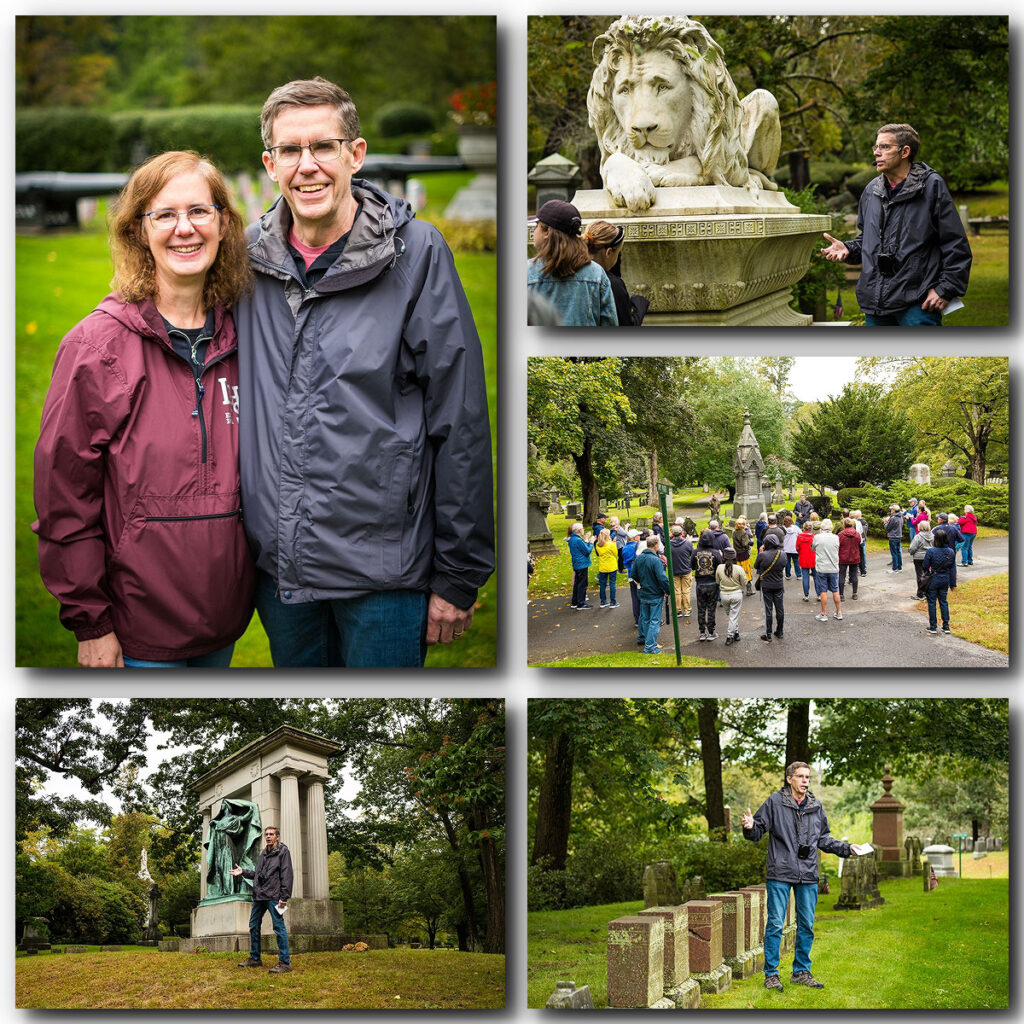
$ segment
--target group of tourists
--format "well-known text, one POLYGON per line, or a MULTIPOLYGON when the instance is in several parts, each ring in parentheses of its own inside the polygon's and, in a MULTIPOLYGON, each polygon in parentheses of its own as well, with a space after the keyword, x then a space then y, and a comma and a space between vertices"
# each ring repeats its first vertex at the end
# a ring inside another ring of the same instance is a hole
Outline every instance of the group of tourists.
MULTIPOLYGON (((599 608, 617 608, 617 574, 627 574, 638 638, 646 653, 659 653, 658 631, 662 622, 669 622, 668 597, 674 587, 676 615, 689 625, 695 605, 699 642, 719 640, 716 621, 719 607, 727 618, 725 645, 740 642, 739 620, 744 598, 760 590, 764 611, 763 644, 784 639, 786 581, 795 578, 801 582, 803 602, 810 603, 813 585, 817 622, 828 623, 830 602, 834 621, 842 621, 845 596, 857 601, 859 579, 867 575, 866 543, 868 527, 860 509, 841 510, 838 519, 821 518, 804 493, 791 511, 762 512, 752 527, 743 515, 734 519, 730 534, 715 517, 700 531, 692 519, 679 517, 666 537, 662 514, 656 511, 649 531, 622 526, 618 518, 600 513, 586 536, 582 522, 572 524, 568 541, 574 575, 571 607, 578 611, 596 607, 585 599, 593 555, 597 553, 599 608), (672 583, 668 577, 667 547, 671 555, 672 583)), ((895 502, 882 522, 890 542, 890 574, 902 571, 902 530, 908 525, 912 535, 910 550, 917 577, 916 599, 928 601, 930 635, 938 635, 937 609, 941 613, 943 633, 950 633, 947 591, 956 587, 956 552, 961 552, 961 565, 973 565, 973 540, 977 533, 977 516, 968 504, 962 516, 940 512, 933 523, 924 502, 914 499, 906 511, 895 502)))
POLYGON ((648 301, 640 295, 631 296, 621 276, 621 259, 625 234, 623 228, 602 220, 593 221, 584 231, 581 217, 576 207, 563 200, 549 200, 539 208, 532 236, 536 254, 528 263, 529 324, 553 326, 640 326, 648 307, 648 301))

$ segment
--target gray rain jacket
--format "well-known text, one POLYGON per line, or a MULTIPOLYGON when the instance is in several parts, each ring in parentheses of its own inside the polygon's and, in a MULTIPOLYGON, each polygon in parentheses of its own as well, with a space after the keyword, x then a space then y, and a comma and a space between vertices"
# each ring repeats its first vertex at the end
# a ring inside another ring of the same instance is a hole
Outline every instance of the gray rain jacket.
POLYGON ((743 836, 757 843, 767 831, 770 836, 766 865, 766 880, 798 884, 818 882, 818 849, 846 858, 851 855, 850 845, 831 838, 827 819, 820 801, 808 790, 801 804, 796 803, 789 786, 785 784, 765 801, 754 816, 754 823, 752 829, 743 829, 743 836), (803 859, 798 856, 798 848, 802 845, 809 846, 809 855, 803 859))
POLYGON ((494 566, 491 445, 481 347, 470 310, 447 245, 434 227, 416 220, 408 204, 357 178, 351 188, 361 207, 341 255, 314 286, 305 291, 287 245, 292 213, 280 198, 247 233, 255 290, 236 307, 242 404, 241 472, 246 528, 258 565, 277 581, 279 596, 287 603, 354 597, 386 590, 431 591, 461 608, 469 608, 494 566))
POLYGON ((291 896, 293 885, 293 866, 288 848, 279 841, 272 851, 265 847, 259 854, 255 869, 243 869, 243 877, 253 882, 253 900, 280 900, 286 902, 291 896))
POLYGON ((858 217, 858 238, 846 243, 849 250, 846 263, 863 265, 856 288, 858 304, 863 312, 875 315, 891 314, 920 304, 932 287, 946 300, 964 295, 967 289, 972 258, 970 245, 949 191, 940 174, 923 162, 914 162, 901 188, 891 200, 882 174, 868 184, 861 195, 858 217), (895 275, 884 277, 878 268, 877 257, 880 252, 895 253, 897 265, 895 275))

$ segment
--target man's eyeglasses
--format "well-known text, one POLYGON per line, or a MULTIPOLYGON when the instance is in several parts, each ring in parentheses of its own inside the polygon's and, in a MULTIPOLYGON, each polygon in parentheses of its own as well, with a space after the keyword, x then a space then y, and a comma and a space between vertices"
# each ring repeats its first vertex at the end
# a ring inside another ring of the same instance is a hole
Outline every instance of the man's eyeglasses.
POLYGON ((144 214, 155 228, 163 230, 172 229, 176 227, 181 217, 185 217, 193 227, 208 224, 221 207, 215 204, 197 204, 185 210, 163 209, 155 210, 144 214))
POLYGON ((893 149, 899 149, 903 147, 892 144, 879 144, 875 146, 873 151, 887 151, 893 149))
POLYGON ((341 157, 343 144, 353 141, 349 139, 325 139, 315 141, 307 145, 287 144, 272 147, 268 150, 276 165, 284 167, 294 166, 300 162, 303 150, 308 149, 314 161, 321 163, 335 161, 341 157))

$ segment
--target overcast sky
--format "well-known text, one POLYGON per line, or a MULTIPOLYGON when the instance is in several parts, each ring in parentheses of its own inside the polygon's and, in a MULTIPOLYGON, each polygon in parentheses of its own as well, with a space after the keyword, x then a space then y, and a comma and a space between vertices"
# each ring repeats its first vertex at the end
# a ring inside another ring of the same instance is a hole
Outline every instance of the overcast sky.
POLYGON ((838 395, 844 385, 853 381, 855 376, 857 357, 829 356, 827 357, 796 357, 789 381, 789 388, 793 395, 802 402, 821 401, 831 396, 838 395))

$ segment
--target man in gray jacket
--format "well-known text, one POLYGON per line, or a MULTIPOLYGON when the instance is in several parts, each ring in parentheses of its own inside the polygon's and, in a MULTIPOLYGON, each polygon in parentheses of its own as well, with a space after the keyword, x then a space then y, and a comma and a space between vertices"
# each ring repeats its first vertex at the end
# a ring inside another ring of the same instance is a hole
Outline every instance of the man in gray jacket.
POLYGON ((765 989, 784 990, 778 974, 781 949, 781 938, 791 891, 795 897, 797 928, 791 982, 813 988, 825 987, 811 975, 810 953, 814 935, 814 920, 818 889, 818 849, 846 858, 855 852, 848 843, 831 838, 827 819, 821 804, 809 789, 810 769, 805 762, 795 761, 785 769, 786 784, 764 802, 756 814, 752 815, 749 808, 742 817, 743 837, 757 843, 767 831, 770 837, 766 863, 767 918, 763 942, 764 956, 765 989))
POLYGON ((261 950, 261 927, 264 914, 269 911, 278 947, 278 962, 268 973, 287 973, 291 971, 288 938, 283 916, 293 888, 293 869, 289 849, 280 842, 280 831, 274 826, 267 826, 264 831, 265 847, 260 853, 255 869, 242 869, 236 865, 229 873, 234 876, 242 876, 253 882, 253 904, 249 922, 251 947, 249 958, 237 966, 247 968, 262 967, 261 950))
POLYGON ((428 644, 457 640, 470 626, 478 590, 494 569, 490 432, 480 343, 451 253, 436 229, 416 219, 409 205, 356 176, 367 154, 355 107, 345 90, 321 78, 287 83, 272 92, 262 110, 263 163, 282 195, 247 234, 255 288, 234 310, 240 341, 241 473, 245 526, 258 564, 257 607, 277 666, 413 667, 422 665, 428 644))
POLYGON ((821 251, 824 258, 863 266, 856 288, 857 300, 869 326, 941 326, 943 312, 952 300, 966 294, 972 260, 972 250, 950 193, 940 174, 923 162, 914 161, 920 145, 919 135, 910 124, 900 123, 879 127, 874 148, 875 166, 879 174, 862 192, 859 206, 857 239, 844 243, 825 233, 830 245, 821 251))

